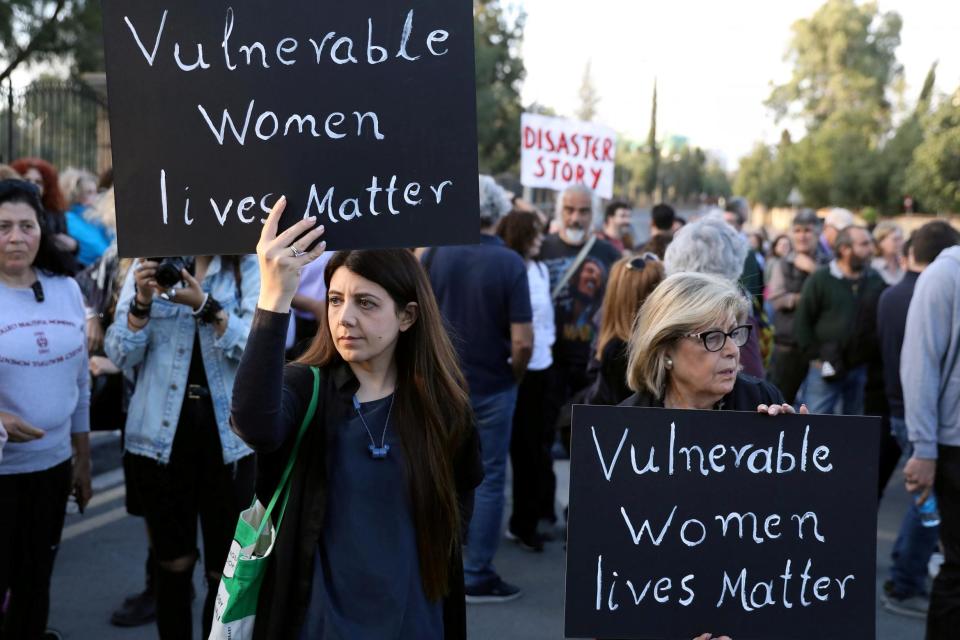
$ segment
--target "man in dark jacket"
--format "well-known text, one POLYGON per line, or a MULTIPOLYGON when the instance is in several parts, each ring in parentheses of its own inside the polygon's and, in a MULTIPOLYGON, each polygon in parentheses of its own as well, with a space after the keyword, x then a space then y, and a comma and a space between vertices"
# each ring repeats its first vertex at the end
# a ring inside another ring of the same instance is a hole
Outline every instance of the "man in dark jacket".
POLYGON ((774 308, 774 346, 773 359, 768 375, 769 380, 780 389, 788 403, 793 404, 797 393, 808 371, 809 362, 797 345, 793 330, 795 314, 803 285, 814 270, 829 263, 829 258, 820 250, 817 238, 818 217, 811 209, 804 209, 797 213, 793 219, 790 231, 793 251, 774 267, 768 287, 768 300, 774 308))
POLYGON ((470 523, 464 561, 466 601, 476 603, 504 602, 521 596, 521 589, 502 580, 492 563, 501 538, 505 495, 506 470, 518 382, 525 372, 532 353, 533 341, 532 314, 526 266, 518 254, 507 248, 494 231, 498 219, 509 211, 510 203, 503 191, 490 177, 482 176, 480 180, 480 244, 430 249, 423 257, 441 312, 461 361, 482 445, 484 480, 476 490, 474 510, 470 523))
POLYGON ((875 317, 864 317, 875 313, 878 297, 886 285, 883 280, 869 265, 873 250, 870 233, 863 227, 851 226, 839 233, 834 249, 836 258, 808 278, 803 287, 795 318, 794 337, 810 362, 804 400, 813 414, 834 414, 840 404, 840 415, 862 415, 864 406, 864 389, 866 381, 866 363, 877 350, 875 329, 865 329, 863 325, 874 325, 875 317))

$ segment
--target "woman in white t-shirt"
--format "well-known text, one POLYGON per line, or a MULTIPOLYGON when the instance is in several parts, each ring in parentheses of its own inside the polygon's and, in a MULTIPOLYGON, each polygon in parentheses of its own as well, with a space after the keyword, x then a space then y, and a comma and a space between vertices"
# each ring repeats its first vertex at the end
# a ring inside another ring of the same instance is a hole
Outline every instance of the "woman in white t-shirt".
POLYGON ((6 638, 38 638, 44 636, 49 609, 50 580, 64 522, 64 514, 69 494, 73 492, 82 513, 92 494, 89 443, 89 379, 85 332, 85 311, 79 285, 70 277, 68 265, 56 246, 36 188, 26 181, 0 180, 0 421, 9 438, 0 469, 0 595, 9 592, 9 605, 0 616, 0 635, 6 638))
POLYGON ((507 246, 521 255, 526 263, 533 315, 534 341, 533 354, 519 389, 513 424, 510 453, 513 477, 513 508, 507 536, 530 551, 542 551, 544 539, 536 531, 539 518, 552 516, 554 503, 555 479, 550 451, 553 439, 553 426, 546 423, 545 416, 552 414, 545 405, 556 329, 547 268, 537 260, 543 238, 543 225, 535 212, 513 211, 500 221, 497 232, 507 246))

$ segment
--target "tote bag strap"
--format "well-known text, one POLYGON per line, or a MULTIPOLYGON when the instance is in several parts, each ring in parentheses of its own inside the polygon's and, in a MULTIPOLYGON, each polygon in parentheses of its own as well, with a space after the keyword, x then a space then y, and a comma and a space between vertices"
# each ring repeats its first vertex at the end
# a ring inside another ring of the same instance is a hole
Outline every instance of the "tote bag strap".
POLYGON ((565 286, 580 266, 584 261, 597 240, 597 236, 591 233, 589 238, 581 250, 567 269, 552 291, 551 298, 555 302, 565 286))
POLYGON ((318 402, 320 377, 318 367, 310 367, 313 375, 313 391, 311 401, 298 433, 289 459, 282 475, 278 486, 266 509, 258 530, 258 538, 262 533, 280 496, 284 494, 283 500, 280 511, 280 516, 276 528, 279 529, 289 496, 289 486, 290 478, 297 456, 298 450, 305 433, 315 414, 318 402))

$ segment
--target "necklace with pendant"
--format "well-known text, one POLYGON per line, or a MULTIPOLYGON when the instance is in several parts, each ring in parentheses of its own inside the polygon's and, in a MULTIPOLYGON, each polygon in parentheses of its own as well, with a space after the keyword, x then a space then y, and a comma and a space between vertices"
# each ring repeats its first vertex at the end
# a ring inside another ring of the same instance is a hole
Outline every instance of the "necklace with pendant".
POLYGON ((391 399, 381 438, 381 442, 379 447, 377 446, 371 431, 362 413, 360 403, 356 395, 353 396, 353 405, 370 439, 370 443, 368 447, 370 454, 373 459, 385 459, 390 451, 390 445, 385 443, 385 438, 396 394, 394 392, 391 399))

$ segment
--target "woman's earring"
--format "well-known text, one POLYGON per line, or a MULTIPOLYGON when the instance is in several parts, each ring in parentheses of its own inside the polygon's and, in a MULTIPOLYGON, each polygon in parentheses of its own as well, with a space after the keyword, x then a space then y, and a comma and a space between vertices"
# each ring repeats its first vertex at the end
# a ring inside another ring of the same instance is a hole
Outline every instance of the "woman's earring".
POLYGON ((666 357, 665 365, 666 369, 671 370, 673 367, 673 361, 670 357, 666 357))

